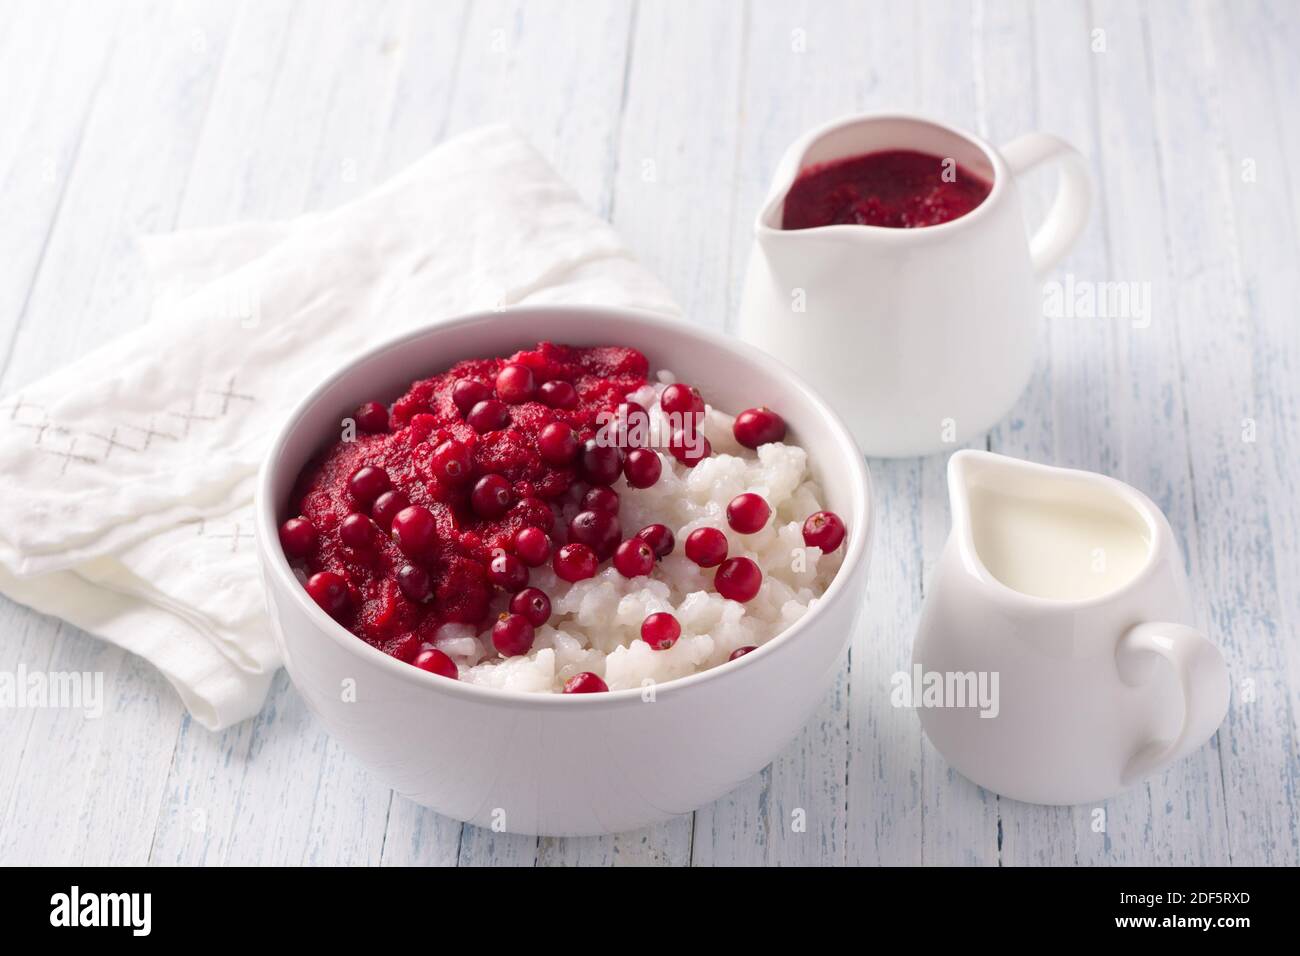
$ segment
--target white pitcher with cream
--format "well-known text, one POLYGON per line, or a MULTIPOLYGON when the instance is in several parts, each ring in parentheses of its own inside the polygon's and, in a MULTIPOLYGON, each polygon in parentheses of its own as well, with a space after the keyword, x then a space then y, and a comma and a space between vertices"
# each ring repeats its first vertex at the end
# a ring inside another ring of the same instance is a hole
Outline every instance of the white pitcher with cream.
POLYGON ((1030 132, 998 149, 972 134, 917 116, 871 114, 840 119, 808 133, 790 146, 778 165, 770 191, 758 214, 736 333, 785 362, 817 388, 846 420, 866 455, 893 457, 926 454, 952 447, 988 429, 1011 408, 1030 377, 1042 314, 1040 281, 1069 249, 1086 224, 1091 193, 1086 166, 1078 151, 1054 136, 1030 132), (924 152, 984 179, 992 189, 976 208, 950 221, 914 229, 840 223, 795 229, 783 228, 783 207, 799 174, 842 160, 894 149, 924 152), (1022 174, 1045 163, 1059 166, 1062 174, 1054 205, 1032 236, 1026 234, 1016 180, 1022 174))
POLYGON ((1206 743, 1223 720, 1229 701, 1229 674, 1219 650, 1193 626, 1191 602, 1176 541, 1166 518, 1146 496, 1122 482, 1098 474, 1036 464, 981 451, 958 451, 949 459, 948 480, 954 526, 929 584, 914 647, 913 668, 937 689, 932 699, 917 702, 920 719, 930 740, 955 768, 982 787, 1015 799, 1042 804, 1075 804, 1104 800, 1206 743), (968 686, 982 674, 999 699, 974 706, 943 692, 968 686))

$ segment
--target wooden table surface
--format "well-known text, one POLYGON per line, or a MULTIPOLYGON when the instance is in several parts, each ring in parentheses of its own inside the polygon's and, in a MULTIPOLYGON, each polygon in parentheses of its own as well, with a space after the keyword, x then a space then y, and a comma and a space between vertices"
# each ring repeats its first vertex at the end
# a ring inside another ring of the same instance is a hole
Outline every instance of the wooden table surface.
MULTIPOLYGON (((71 710, 0 710, 0 863, 700 864, 1298 864, 1300 706, 1300 278, 1300 182, 1300 6, 1294 3, 1054 2, 455 2, 0 2, 0 393, 8 393, 147 319, 150 298, 133 237, 242 219, 287 217, 356 197, 455 131, 511 119, 671 287, 692 320, 725 328, 736 310, 753 214, 783 147, 804 129, 848 111, 919 110, 1002 142, 1031 129, 1063 135, 1088 155, 1100 197, 1088 230, 1056 278, 1144 283, 1151 293, 1150 319, 1044 318, 1036 374, 1017 407, 977 445, 1023 457, 1106 472, 1144 489, 1167 513, 1184 549, 1201 623, 1227 654, 1234 687, 1229 716, 1210 745, 1135 789, 1098 807, 1046 808, 1002 800, 959 777, 923 738, 915 713, 889 705, 888 676, 907 666, 925 578, 948 531, 943 456, 870 463, 880 500, 868 614, 837 685, 799 738, 771 765, 715 804, 656 828, 604 838, 539 840, 463 826, 391 794, 321 732, 282 672, 261 715, 219 735, 197 726, 153 668, 58 621, 0 602, 0 668, 105 672, 108 713, 94 722, 71 710)), ((1053 184, 1045 176, 1025 183, 1035 213, 1053 184)))

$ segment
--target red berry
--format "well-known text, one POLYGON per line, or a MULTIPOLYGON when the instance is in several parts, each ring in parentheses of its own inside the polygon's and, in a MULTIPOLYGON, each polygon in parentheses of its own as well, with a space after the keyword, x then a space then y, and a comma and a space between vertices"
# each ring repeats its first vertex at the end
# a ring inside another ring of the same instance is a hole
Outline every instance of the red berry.
POLYGON ((488 474, 480 478, 474 485, 470 498, 471 509, 481 518, 492 519, 505 515, 513 501, 513 493, 509 481, 499 474, 488 474))
POLYGON ((492 397, 492 389, 487 384, 471 379, 459 379, 454 384, 452 390, 452 397, 453 401, 462 415, 467 415, 475 405, 492 397))
POLYGON ((529 567, 539 567, 549 559, 551 552, 551 543, 546 533, 540 528, 533 526, 527 526, 517 532, 514 539, 515 552, 522 562, 529 567))
POLYGON ((615 551, 621 538, 621 529, 617 516, 604 511, 581 511, 571 519, 568 528, 568 541, 587 545, 601 561, 608 559, 615 551))
POLYGON ((339 537, 344 545, 355 550, 369 547, 373 542, 375 527, 373 522, 368 516, 358 513, 353 513, 345 517, 339 526, 339 537))
POLYGON ((463 442, 451 438, 438 445, 431 458, 431 469, 434 477, 453 485, 461 484, 469 479, 473 463, 471 449, 463 442))
POLYGON ((583 497, 582 506, 583 510, 605 511, 617 515, 619 508, 619 497, 616 492, 605 486, 597 486, 590 489, 583 497))
POLYGON ((505 365, 498 373, 495 381, 497 396, 507 404, 519 404, 533 399, 536 392, 536 382, 532 370, 524 365, 512 363, 505 365))
POLYGON ((657 558, 665 557, 673 551, 675 544, 675 539, 673 534, 667 526, 662 524, 652 524, 638 531, 636 536, 648 542, 657 558))
POLYGON ((387 408, 379 402, 367 402, 358 407, 354 415, 354 419, 358 427, 364 431, 374 433, 387 432, 389 427, 389 416, 387 408))
POLYGON ((526 654, 532 647, 535 636, 535 629, 526 617, 517 613, 502 614, 492 629, 492 642, 497 651, 508 657, 526 654))
POLYGON ((744 410, 736 417, 733 427, 733 433, 738 443, 747 448, 755 449, 763 444, 782 441, 786 434, 786 423, 780 415, 765 406, 744 410))
POLYGON ((347 582, 342 575, 324 570, 315 574, 308 578, 305 587, 310 597, 324 610, 333 616, 337 616, 347 605, 349 596, 347 582))
POLYGON ((734 661, 757 649, 757 645, 747 645, 738 648, 729 655, 728 661, 734 661))
POLYGON ((640 631, 642 639, 654 650, 666 650, 672 647, 677 641, 681 633, 681 627, 674 615, 664 612, 652 613, 644 619, 640 631))
POLYGON ((714 567, 722 563, 728 552, 728 543, 724 533, 715 528, 703 527, 690 532, 685 543, 685 554, 692 561, 701 567, 714 567))
POLYGON ((396 579, 400 588, 407 598, 418 603, 424 603, 430 600, 433 595, 432 583, 429 573, 423 568, 414 564, 403 564, 396 573, 396 579))
POLYGON ((442 651, 435 648, 426 648, 419 652, 413 661, 414 666, 442 677, 453 679, 458 679, 458 668, 452 659, 442 651))
POLYGON ((758 593, 762 580, 761 571, 751 559, 744 557, 733 557, 722 563, 715 575, 714 588, 725 598, 743 603, 749 601, 758 593))
POLYGON ((655 557, 653 549, 648 542, 638 537, 632 537, 620 543, 617 548, 613 560, 614 567, 625 577, 632 578, 650 574, 654 567, 655 557))
POLYGON ((371 508, 371 516, 384 532, 391 531, 392 522, 395 515, 409 504, 409 499, 399 491, 387 491, 376 498, 371 508))
POLYGON ((846 534, 846 527, 838 515, 829 511, 821 511, 812 515, 805 521, 802 531, 805 545, 818 548, 824 553, 834 552, 842 543, 846 534))
POLYGON ((553 561, 553 568, 557 576, 563 580, 571 583, 593 577, 598 570, 598 561, 594 552, 589 546, 581 543, 571 543, 563 546, 556 552, 553 561))
POLYGON ((736 531, 742 534, 751 534, 760 531, 766 524, 771 514, 771 510, 768 504, 760 495, 753 493, 743 493, 733 498, 726 508, 728 524, 736 531))
POLYGON ((349 479, 348 486, 353 497, 361 507, 367 507, 383 493, 389 490, 391 482, 386 472, 379 468, 371 466, 363 466, 355 471, 349 479))
POLYGON ((398 512, 393 518, 391 532, 394 540, 398 547, 404 554, 414 557, 423 554, 433 543, 436 532, 435 520, 429 509, 419 505, 411 505, 398 512))
POLYGON ((643 406, 631 400, 620 403, 616 408, 615 421, 621 444, 626 447, 643 447, 650 439, 650 422, 648 414, 643 406))
POLYGON ((580 461, 582 473, 592 485, 610 485, 620 476, 623 466, 623 453, 617 446, 601 444, 593 437, 584 443, 581 450, 580 461))
POLYGON ((497 399, 487 399, 474 405, 466 417, 466 422, 477 432, 481 434, 504 429, 510 424, 510 416, 506 405, 497 399))
POLYGON ((537 587, 527 587, 513 595, 509 603, 509 608, 512 613, 522 615, 535 627, 539 627, 547 623, 551 615, 551 603, 547 595, 537 587))
POLYGON ((279 530, 279 536, 283 549, 288 557, 293 558, 305 557, 315 545, 317 540, 317 532, 314 526, 308 519, 302 517, 290 518, 282 524, 279 530))
POLYGON ((567 410, 575 408, 578 403, 578 395, 574 386, 569 382, 557 379, 543 383, 538 390, 538 396, 543 403, 552 408, 567 410))
POLYGON ((693 467, 712 453, 711 444, 707 438, 697 430, 689 438, 685 433, 680 431, 675 433, 670 440, 669 450, 675 459, 688 467, 693 467))
POLYGON ((582 672, 569 679, 565 684, 562 692, 566 694, 608 692, 608 687, 602 678, 591 672, 582 672))
POLYGON ((667 386, 659 398, 662 410, 678 419, 673 423, 678 427, 683 427, 688 417, 696 424, 705 412, 705 403, 697 388, 680 383, 667 386))
POLYGON ((648 488, 654 485, 660 478, 662 471, 662 463, 657 452, 646 448, 634 448, 627 454, 624 464, 624 473, 629 485, 636 488, 648 488))
POLYGON ((505 551, 499 551, 491 557, 488 566, 488 577, 491 582, 504 590, 513 593, 522 589, 527 585, 529 577, 528 569, 520 559, 515 555, 505 551))
POLYGON ((563 467, 572 463, 579 452, 579 438, 576 432, 570 425, 559 422, 551 422, 544 426, 538 434, 537 444, 539 453, 543 460, 556 467, 563 467))

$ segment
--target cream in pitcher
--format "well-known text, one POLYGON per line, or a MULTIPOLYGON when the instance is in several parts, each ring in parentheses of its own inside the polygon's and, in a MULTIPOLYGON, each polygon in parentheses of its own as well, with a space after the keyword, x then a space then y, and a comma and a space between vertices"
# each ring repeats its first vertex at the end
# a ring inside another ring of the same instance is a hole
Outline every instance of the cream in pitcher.
POLYGON ((1177 545, 1165 516, 1138 490, 1103 475, 1031 463, 986 452, 958 451, 948 462, 953 528, 928 586, 912 659, 925 673, 998 673, 1000 700, 995 720, 968 708, 920 708, 920 720, 933 745, 964 775, 994 792, 1033 803, 1072 804, 1107 798, 1204 744, 1224 718, 1230 693, 1227 668, 1217 648, 1192 626, 1191 602, 1177 545))

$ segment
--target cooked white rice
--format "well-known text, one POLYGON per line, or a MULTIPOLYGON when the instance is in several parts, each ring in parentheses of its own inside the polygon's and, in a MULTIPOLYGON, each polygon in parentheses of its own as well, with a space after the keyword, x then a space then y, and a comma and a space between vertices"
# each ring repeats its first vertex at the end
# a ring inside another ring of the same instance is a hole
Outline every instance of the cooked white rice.
MULTIPOLYGON (((540 693, 559 692, 568 679, 586 670, 602 676, 611 690, 638 688, 699 672, 726 662, 731 653, 742 646, 765 644, 803 616, 826 589, 839 566, 843 548, 828 556, 803 544, 801 528, 808 515, 823 509, 820 490, 810 477, 803 448, 776 442, 753 451, 738 445, 732 434, 733 417, 709 406, 701 429, 715 453, 690 470, 661 450, 662 478, 650 489, 632 489, 622 478, 613 486, 620 496, 620 520, 624 538, 653 523, 665 523, 677 538, 673 553, 657 561, 651 576, 626 579, 607 561, 594 578, 570 584, 557 579, 549 564, 531 570, 530 585, 541 588, 552 600, 552 620, 537 630, 534 646, 527 655, 502 659, 491 645, 490 630, 477 633, 472 626, 451 624, 441 627, 436 645, 456 661, 463 681, 503 689, 540 693), (684 555, 684 541, 691 531, 703 526, 717 527, 727 535, 730 556, 749 556, 764 574, 759 594, 744 604, 724 599, 711 587, 715 569, 700 568, 684 555), (726 505, 743 491, 761 494, 773 509, 773 519, 756 535, 740 535, 727 526, 726 505), (640 637, 640 626, 647 614, 671 611, 681 624, 682 636, 670 650, 652 650, 640 637)), ((628 396, 648 409, 656 429, 666 426, 657 396, 675 378, 661 371, 658 382, 628 396)), ((558 530, 580 509, 576 500, 568 504, 558 530)), ((493 608, 492 619, 507 604, 504 595, 493 608)))

